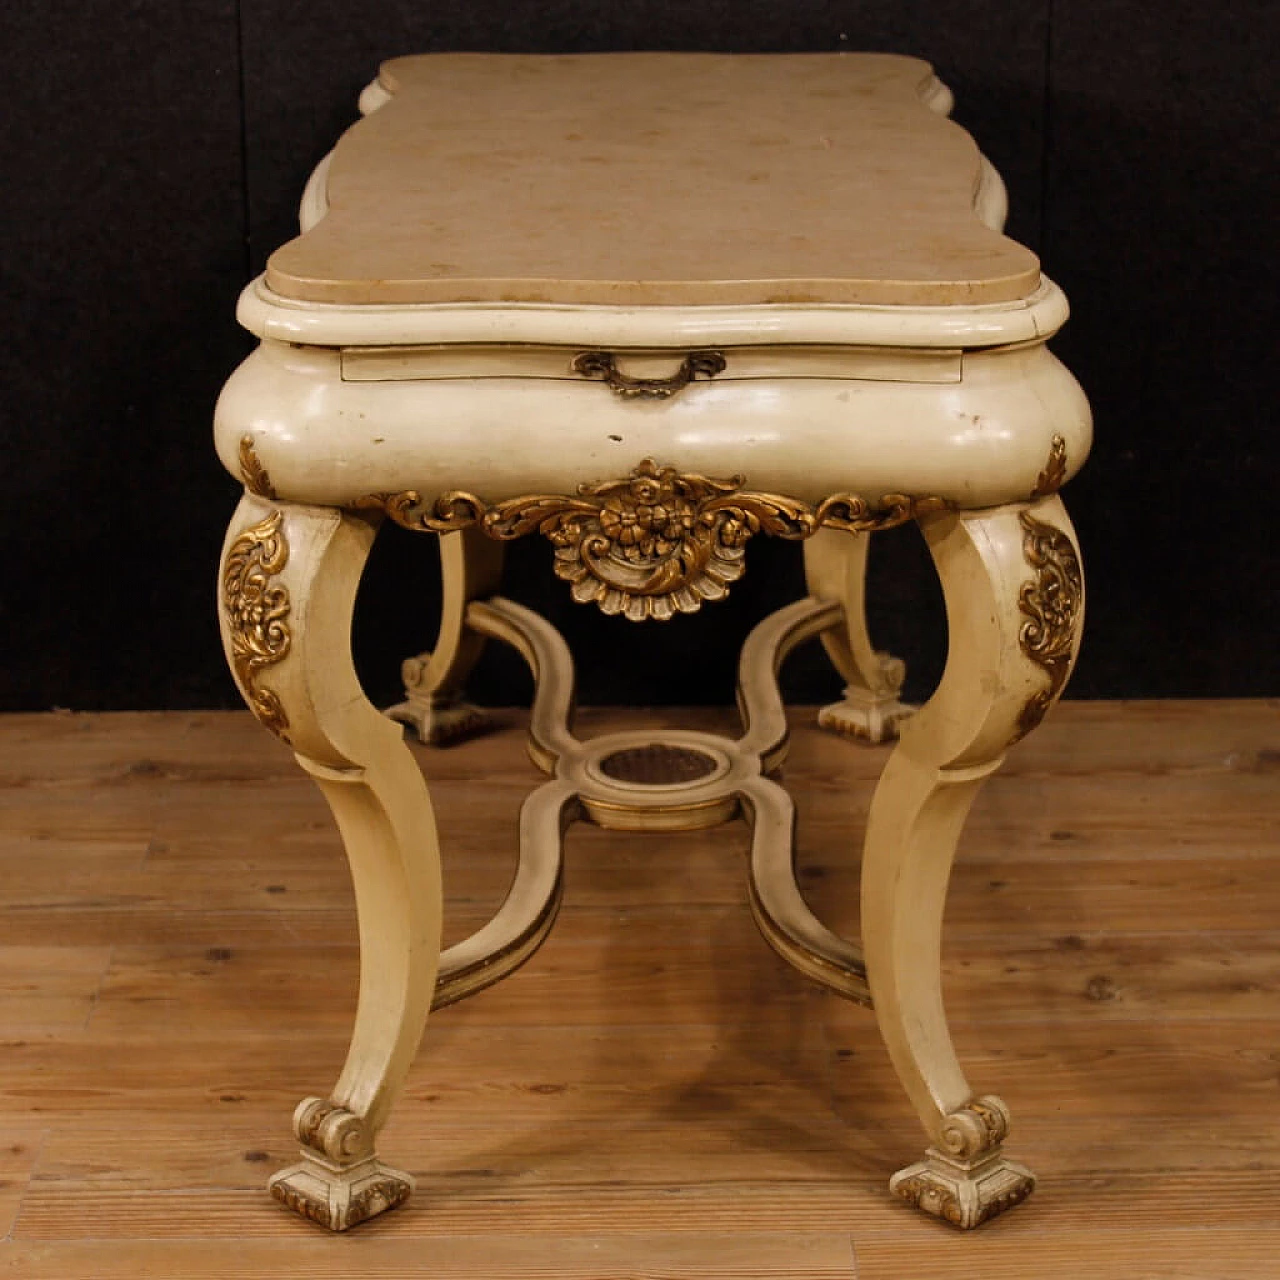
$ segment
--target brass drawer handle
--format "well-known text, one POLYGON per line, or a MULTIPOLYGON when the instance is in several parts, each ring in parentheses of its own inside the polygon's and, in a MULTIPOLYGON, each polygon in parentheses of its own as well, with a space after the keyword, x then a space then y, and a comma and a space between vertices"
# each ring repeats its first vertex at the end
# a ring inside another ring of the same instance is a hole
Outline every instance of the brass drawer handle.
POLYGON ((571 363, 571 371, 585 377, 603 380, 614 393, 625 398, 641 398, 662 399, 669 398, 684 388, 699 374, 711 378, 724 371, 727 363, 722 353, 714 351, 689 352, 676 373, 666 378, 634 378, 623 373, 617 368, 616 357, 613 352, 593 351, 578 354, 571 363))

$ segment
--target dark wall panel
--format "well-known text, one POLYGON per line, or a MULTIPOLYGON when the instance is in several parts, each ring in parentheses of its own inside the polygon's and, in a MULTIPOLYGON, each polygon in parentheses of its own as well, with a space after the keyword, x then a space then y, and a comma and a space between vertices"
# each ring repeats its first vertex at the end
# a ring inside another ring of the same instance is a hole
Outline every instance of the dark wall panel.
POLYGON ((1276 694, 1280 689, 1275 512, 1269 488, 1280 467, 1272 386, 1276 364, 1276 156, 1280 153, 1275 96, 1276 5, 1260 0, 1219 6, 1084 0, 1054 9, 1045 264, 1072 298, 1073 318, 1055 346, 1089 392, 1096 418, 1096 452, 1066 496, 1082 533, 1090 590, 1087 644, 1072 686, 1077 695, 1276 694))
POLYGON ((0 668, 0 709, 64 706, 114 708, 216 703, 226 697, 212 609, 216 557, 231 488, 210 469, 210 411, 218 386, 244 347, 230 316, 245 263, 236 0, 192 0, 173 6, 88 0, 80 4, 7 5, 3 49, 6 106, 0 116, 0 173, 5 174, 0 219, 0 291, 5 299, 6 333, 0 348, 0 424, 7 462, 2 474, 5 549, 0 590, 7 644, 0 668))

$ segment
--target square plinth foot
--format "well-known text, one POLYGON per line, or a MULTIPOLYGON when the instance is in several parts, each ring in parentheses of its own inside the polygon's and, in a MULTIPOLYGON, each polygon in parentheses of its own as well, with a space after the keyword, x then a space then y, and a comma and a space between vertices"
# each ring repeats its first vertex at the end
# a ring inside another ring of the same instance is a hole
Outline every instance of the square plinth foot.
POLYGON ((410 1174, 388 1167, 372 1157, 344 1169, 308 1157, 280 1172, 269 1179, 268 1188, 272 1196, 297 1213, 337 1233, 404 1203, 414 1188, 410 1174))
POLYGON ((386 709, 387 716, 411 727, 424 745, 439 747, 483 734, 496 726, 493 717, 481 708, 459 700, 433 704, 427 701, 410 699, 386 709))
POLYGON ((925 1159, 898 1172, 890 1179, 890 1191, 922 1211, 934 1215, 963 1230, 971 1229, 1022 1202, 1035 1188, 1035 1177, 1028 1169, 1005 1158, 998 1152, 982 1160, 971 1162, 956 1162, 935 1149, 929 1148, 925 1159))
POLYGON ((898 737, 898 725, 915 711, 915 706, 899 701, 895 693, 877 694, 868 690, 848 688, 842 701, 821 708, 818 714, 819 727, 847 737, 875 745, 898 737))

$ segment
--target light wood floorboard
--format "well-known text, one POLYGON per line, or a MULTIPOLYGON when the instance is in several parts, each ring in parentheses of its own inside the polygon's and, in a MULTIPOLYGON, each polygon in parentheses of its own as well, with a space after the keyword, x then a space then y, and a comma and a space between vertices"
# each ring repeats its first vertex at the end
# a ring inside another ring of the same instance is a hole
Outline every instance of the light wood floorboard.
MULTIPOLYGON (((867 1012, 809 986, 758 939, 744 903, 744 827, 653 837, 573 829, 564 912, 544 949, 508 983, 433 1017, 404 1096, 380 1143, 386 1160, 414 1171, 419 1191, 406 1207, 338 1239, 278 1209, 261 1190, 267 1173, 292 1156, 287 1118, 302 1094, 326 1091, 341 1063, 353 1012, 358 959, 347 869, 324 803, 284 751, 242 713, 8 716, 0 723, 0 1272, 27 1280, 246 1280, 269 1276, 636 1280, 905 1280, 909 1278, 1211 1280, 1280 1275, 1280 704, 1257 702, 1064 704, 980 796, 964 838, 949 900, 944 960, 948 1005, 960 1054, 977 1089, 1001 1093, 1015 1111, 1010 1151, 1040 1174, 1038 1193, 1016 1212, 964 1237, 889 1200, 884 1183, 924 1145, 867 1012)), ((498 733, 420 758, 432 782, 445 850, 450 940, 481 924, 506 890, 518 804, 537 777, 525 756, 519 712, 498 733)), ((858 849, 871 788, 886 753, 821 735, 801 708, 786 776, 800 803, 801 877, 813 906, 835 927, 856 929, 858 849)), ((634 725, 731 728, 724 711, 585 711, 583 734, 634 725)))

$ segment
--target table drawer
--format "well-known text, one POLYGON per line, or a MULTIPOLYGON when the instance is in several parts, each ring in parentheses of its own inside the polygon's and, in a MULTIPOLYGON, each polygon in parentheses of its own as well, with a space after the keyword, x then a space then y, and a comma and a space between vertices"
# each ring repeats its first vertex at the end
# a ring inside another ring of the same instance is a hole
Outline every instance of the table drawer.
POLYGON ((819 345, 722 347, 715 350, 621 349, 610 351, 579 347, 525 344, 436 345, 347 347, 341 350, 342 380, 352 382, 504 378, 606 380, 606 369, 624 393, 627 384, 676 382, 687 360, 700 361, 692 377, 699 381, 711 376, 717 382, 751 379, 806 378, 932 383, 960 383, 962 375, 962 349, 826 346, 819 345))

